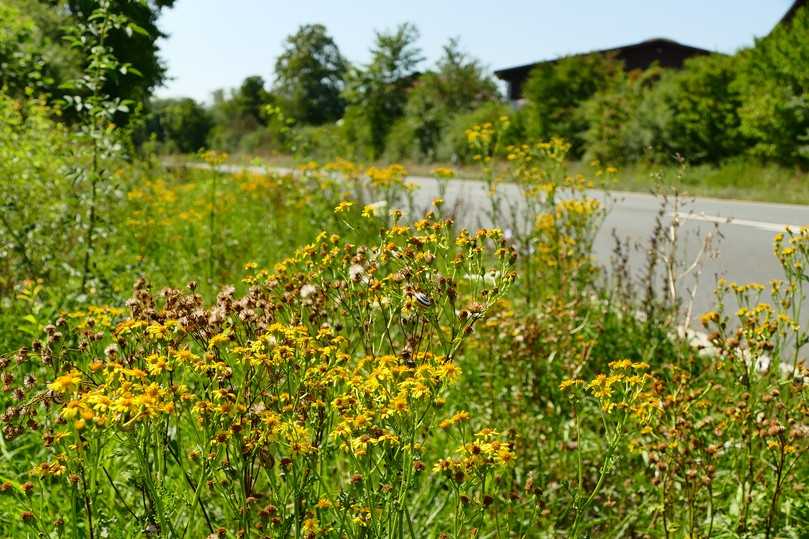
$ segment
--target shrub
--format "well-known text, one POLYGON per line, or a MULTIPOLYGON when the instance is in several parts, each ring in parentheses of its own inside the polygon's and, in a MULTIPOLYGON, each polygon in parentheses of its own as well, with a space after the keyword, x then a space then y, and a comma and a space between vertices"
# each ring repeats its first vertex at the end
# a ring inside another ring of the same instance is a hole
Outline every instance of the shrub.
POLYGON ((510 119, 508 129, 501 133, 503 139, 501 147, 504 153, 506 145, 518 142, 522 133, 519 118, 515 116, 513 109, 507 104, 496 102, 484 104, 472 111, 455 116, 451 121, 442 140, 437 153, 439 160, 463 163, 470 163, 475 153, 469 146, 467 139, 467 133, 469 129, 477 125, 490 124, 496 124, 501 118, 506 117, 510 119))
POLYGON ((717 162, 738 154, 744 150, 745 140, 740 129, 739 109, 741 98, 735 84, 740 63, 735 57, 711 55, 688 59, 681 71, 652 68, 642 73, 637 72, 615 77, 605 89, 598 92, 579 109, 578 114, 588 121, 589 127, 583 135, 588 157, 604 161, 624 163, 641 160, 670 163, 677 154, 692 162, 717 162))
POLYGON ((85 146, 77 145, 66 127, 53 120, 60 113, 37 99, 18 100, 0 93, 0 174, 4 178, 0 185, 0 265, 3 269, 0 273, 0 291, 7 291, 24 279, 46 278, 71 266, 75 272, 78 264, 73 253, 78 241, 79 231, 75 217, 78 210, 73 180, 70 175, 70 165, 88 159, 85 146))
POLYGON ((809 79, 805 67, 809 61, 809 8, 802 6, 788 24, 778 26, 767 36, 758 40, 753 48, 745 52, 738 87, 743 96, 743 101, 740 111, 742 132, 753 141, 751 151, 754 155, 786 164, 799 164, 805 167, 809 164, 809 79))
POLYGON ((527 102, 525 113, 527 134, 534 139, 549 139, 553 137, 560 137, 570 141, 574 157, 582 153, 582 141, 581 136, 588 126, 587 118, 576 113, 577 108, 600 89, 605 87, 610 79, 621 70, 621 63, 607 55, 597 54, 590 54, 566 57, 552 62, 544 62, 534 68, 524 86, 523 94, 527 102))
POLYGON ((349 155, 343 135, 342 127, 338 123, 316 126, 301 125, 293 127, 291 137, 294 141, 296 155, 306 159, 313 159, 325 162, 332 161, 343 155, 349 155))
POLYGON ((208 111, 201 105, 190 98, 156 100, 150 104, 150 111, 145 121, 145 134, 149 136, 154 134, 156 140, 164 145, 164 151, 171 153, 194 153, 206 147, 212 126, 212 119, 208 111))
POLYGON ((651 100, 660 99, 668 111, 657 140, 653 140, 652 144, 665 154, 671 155, 677 153, 694 162, 716 162, 739 153, 744 147, 744 141, 739 130, 738 109, 742 102, 734 84, 738 73, 739 63, 738 58, 719 55, 709 55, 687 59, 683 70, 666 72, 652 92, 651 100))
MULTIPOLYGON (((396 121, 388 134, 385 145, 385 151, 383 155, 383 159, 388 162, 430 160, 422 152, 422 146, 420 145, 419 132, 424 136, 428 124, 432 126, 435 131, 431 132, 428 136, 432 137, 439 128, 426 119, 418 121, 411 117, 405 117, 396 121)), ((426 144, 431 143, 425 140, 426 144)))
POLYGON ((587 119, 588 127, 582 136, 585 150, 585 159, 617 164, 639 160, 644 154, 644 149, 653 141, 652 130, 642 125, 640 119, 646 115, 659 119, 668 112, 658 111, 651 116, 644 106, 644 101, 661 74, 659 69, 653 68, 642 72, 638 71, 627 74, 622 72, 615 76, 604 89, 600 90, 583 104, 576 113, 587 119))

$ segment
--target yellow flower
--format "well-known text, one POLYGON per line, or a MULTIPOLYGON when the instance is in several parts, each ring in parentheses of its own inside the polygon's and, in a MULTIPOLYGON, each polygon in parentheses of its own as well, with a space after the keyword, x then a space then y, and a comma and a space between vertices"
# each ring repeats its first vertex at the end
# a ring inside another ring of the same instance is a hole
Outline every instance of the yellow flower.
POLYGON ((448 361, 440 366, 439 371, 440 375, 444 378, 451 381, 457 379, 461 373, 461 369, 452 361, 448 361))
POLYGON ((454 177, 455 173, 453 169, 448 167, 438 167, 432 170, 432 174, 438 178, 443 179, 449 179, 454 177))
POLYGON ((159 323, 155 322, 151 324, 146 328, 146 333, 154 339, 162 339, 168 337, 169 329, 168 325, 162 325, 159 323))
POLYGON ((624 370, 628 369, 632 366, 632 362, 626 358, 622 360, 614 361, 609 363, 609 367, 614 370, 624 370))
POLYGON ((208 346, 209 350, 212 350, 222 344, 227 343, 230 339, 230 331, 227 329, 220 333, 210 338, 208 346))
POLYGON ((498 461, 504 464, 510 464, 514 459, 514 454, 505 446, 500 448, 497 452, 498 461))
POLYGON ((147 356, 145 360, 147 365, 147 371, 152 375, 160 375, 163 371, 168 370, 168 363, 166 357, 156 354, 152 354, 147 356))
POLYGON ((342 201, 334 208, 334 213, 338 214, 343 213, 349 209, 353 204, 353 202, 349 201, 342 201))
POLYGON ((381 216, 385 213, 385 209, 387 202, 383 200, 366 205, 363 209, 362 216, 368 218, 381 216))
POLYGON ((709 311, 700 316, 700 321, 703 326, 707 328, 711 323, 717 323, 719 320, 719 314, 715 311, 709 311))
POLYGON ((59 393, 68 393, 77 389, 82 377, 81 373, 77 370, 73 369, 70 373, 61 376, 47 386, 52 391, 59 393))
POLYGON ((578 379, 564 379, 560 384, 559 388, 561 391, 565 391, 572 387, 583 383, 583 381, 578 379))

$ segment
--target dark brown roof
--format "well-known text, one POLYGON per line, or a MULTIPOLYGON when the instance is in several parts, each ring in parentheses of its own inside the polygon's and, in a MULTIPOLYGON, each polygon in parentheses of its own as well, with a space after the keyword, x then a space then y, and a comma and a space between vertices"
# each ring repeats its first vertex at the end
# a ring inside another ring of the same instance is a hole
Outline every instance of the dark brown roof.
MULTIPOLYGON (((645 69, 657 62, 661 67, 680 68, 687 58, 699 55, 712 54, 712 51, 686 45, 665 38, 656 38, 634 44, 573 55, 571 56, 586 56, 594 54, 612 55, 616 59, 622 62, 625 70, 645 69)), ((508 93, 509 99, 515 100, 522 97, 522 85, 526 81, 531 70, 538 65, 548 63, 555 63, 561 59, 543 61, 497 70, 493 73, 499 78, 509 84, 508 93)))

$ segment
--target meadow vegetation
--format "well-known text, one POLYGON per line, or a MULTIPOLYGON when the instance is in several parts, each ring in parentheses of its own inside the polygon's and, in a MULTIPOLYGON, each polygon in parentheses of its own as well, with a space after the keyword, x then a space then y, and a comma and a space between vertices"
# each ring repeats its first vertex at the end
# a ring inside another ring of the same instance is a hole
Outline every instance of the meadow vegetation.
MULTIPOLYGON (((213 169, 166 170, 155 163, 106 159, 118 191, 95 201, 100 224, 88 277, 83 276, 86 225, 39 230, 38 209, 59 222, 62 208, 50 189, 30 198, 10 230, 32 228, 27 236, 4 234, 3 341, 3 419, 0 509, 4 536, 92 537, 433 536, 801 536, 809 524, 805 492, 807 433, 806 371, 797 360, 809 337, 799 323, 809 260, 809 231, 802 229, 778 238, 774 250, 786 269, 786 280, 772 284, 774 303, 759 303, 762 286, 719 283, 716 310, 702 316, 714 349, 706 354, 676 336, 682 307, 657 289, 662 267, 650 259, 647 279, 605 278, 591 256, 592 240, 607 209, 586 194, 591 181, 566 169, 567 143, 559 140, 509 148, 508 175, 492 173, 497 125, 469 130, 468 141, 490 186, 489 218, 505 227, 467 231, 439 197, 427 208, 416 207, 402 166, 362 168, 346 160, 308 165, 289 175, 226 174, 213 169), (499 184, 517 182, 527 203, 518 215, 499 195, 499 184), (721 306, 729 294, 744 308, 730 314, 721 306)), ((65 131, 37 115, 33 102, 18 147, 47 164, 65 131)), ((26 185, 37 185, 61 171, 29 166, 26 185)), ((58 185, 67 200, 89 186, 66 181, 58 185)), ((202 157, 214 167, 226 156, 211 151, 202 157)), ((434 176, 443 183, 454 171, 438 168, 434 176)), ((62 157, 75 164, 75 143, 62 157)))
MULTIPOLYGON (((796 228, 774 237, 773 254, 784 268, 784 278, 766 284, 717 282, 715 309, 697 316, 711 346, 694 347, 680 330, 693 313, 671 285, 686 273, 676 226, 662 206, 640 277, 628 271, 625 241, 617 240, 613 268, 602 268, 593 257, 592 243, 610 207, 590 193, 614 180, 615 168, 599 166, 586 175, 569 167, 575 144, 558 137, 511 141, 515 120, 506 113, 472 124, 462 134, 465 154, 488 186, 488 203, 479 217, 442 199, 454 169, 434 168, 439 195, 421 206, 403 165, 369 166, 344 158, 304 164, 288 174, 225 173, 226 153, 200 152, 194 167, 165 168, 157 157, 136 149, 138 101, 109 92, 114 78, 132 65, 116 56, 110 41, 133 24, 112 2, 102 2, 73 30, 75 51, 88 65, 59 104, 29 86, 0 94, 0 379, 0 536, 64 538, 197 537, 804 537, 809 529, 809 372, 804 361, 809 329, 801 325, 809 280, 809 227, 796 228), (502 195, 504 182, 518 186, 521 206, 502 195), (476 227, 476 216, 493 226, 476 227)), ((282 106, 263 118, 297 138, 282 106)), ((375 78, 365 78, 360 103, 375 99, 375 78)))

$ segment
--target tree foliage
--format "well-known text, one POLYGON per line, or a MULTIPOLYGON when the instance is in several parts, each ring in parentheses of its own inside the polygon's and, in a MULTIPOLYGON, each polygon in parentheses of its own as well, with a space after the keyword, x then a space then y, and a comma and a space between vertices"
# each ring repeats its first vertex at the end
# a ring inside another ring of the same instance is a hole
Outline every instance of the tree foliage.
POLYGON ((111 14, 127 19, 128 24, 111 32, 106 43, 119 64, 128 68, 107 78, 103 92, 111 97, 142 102, 165 80, 166 70, 159 56, 158 40, 164 37, 157 24, 160 13, 174 4, 174 0, 4 0, 0 7, 0 83, 7 85, 12 92, 29 87, 40 93, 49 94, 53 100, 61 98, 64 92, 63 85, 76 78, 87 69, 92 60, 90 51, 80 51, 70 45, 68 39, 78 26, 86 26, 99 7, 104 5, 111 14))
POLYGON ((444 47, 442 56, 438 61, 434 71, 428 71, 420 76, 409 95, 405 109, 405 119, 406 125, 402 126, 412 140, 417 157, 430 159, 434 157, 441 140, 452 117, 472 110, 484 103, 498 100, 497 87, 477 59, 471 57, 460 49, 458 39, 452 39, 444 47))
POLYGON ((56 79, 52 68, 46 60, 50 46, 40 27, 33 18, 26 14, 14 3, 0 3, 0 85, 13 95, 21 95, 28 89, 41 93, 48 92, 54 85, 56 79))
POLYGON ((757 41, 755 46, 743 55, 745 62, 740 72, 740 86, 744 101, 739 112, 741 119, 741 131, 752 140, 751 152, 756 155, 788 164, 809 165, 809 66, 809 8, 803 6, 788 24, 779 26, 769 35, 757 41))
POLYGON ((424 60, 420 48, 415 44, 420 34, 412 23, 404 23, 392 32, 377 32, 374 45, 371 50, 373 60, 363 69, 353 69, 349 71, 346 89, 344 95, 349 104, 345 120, 355 125, 349 127, 349 133, 359 141, 366 140, 372 157, 378 157, 383 153, 387 136, 394 122, 403 115, 409 91, 418 75, 417 67, 424 60))
POLYGON ((275 66, 275 81, 273 90, 279 97, 288 113, 299 122, 312 125, 317 125, 335 121, 342 116, 345 104, 341 95, 348 64, 324 26, 320 24, 302 25, 296 33, 287 37, 284 46, 284 50, 277 60, 275 66))
MULTIPOLYGON (((166 68, 159 56, 158 39, 166 37, 157 26, 158 18, 162 10, 173 6, 175 0, 67 0, 62 2, 74 19, 86 23, 101 3, 109 3, 111 13, 124 16, 130 21, 129 27, 115 30, 109 37, 109 47, 119 62, 131 66, 127 71, 118 73, 116 77, 108 79, 104 92, 110 96, 143 101, 151 95, 152 91, 164 82, 166 75, 166 68)), ((86 57, 81 60, 81 66, 85 68, 89 59, 86 57)))
POLYGON ((208 110, 191 98, 177 98, 155 100, 151 104, 146 122, 147 134, 154 134, 157 141, 165 145, 164 149, 171 152, 188 153, 194 153, 206 147, 209 134, 213 125, 212 119, 208 110))
POLYGON ((213 104, 210 111, 214 124, 210 137, 214 147, 234 151, 238 148, 241 140, 245 135, 262 130, 267 124, 263 111, 264 106, 274 102, 274 97, 266 88, 265 80, 260 76, 248 76, 238 88, 227 93, 223 90, 217 90, 214 94, 213 104))
POLYGON ((621 63, 610 56, 599 54, 589 54, 563 58, 557 61, 541 63, 533 69, 524 87, 524 97, 529 102, 526 108, 527 124, 530 134, 539 138, 562 137, 573 143, 573 153, 579 153, 582 143, 581 136, 588 126, 587 119, 576 112, 578 107, 600 89, 605 87, 610 79, 621 69, 621 63))

